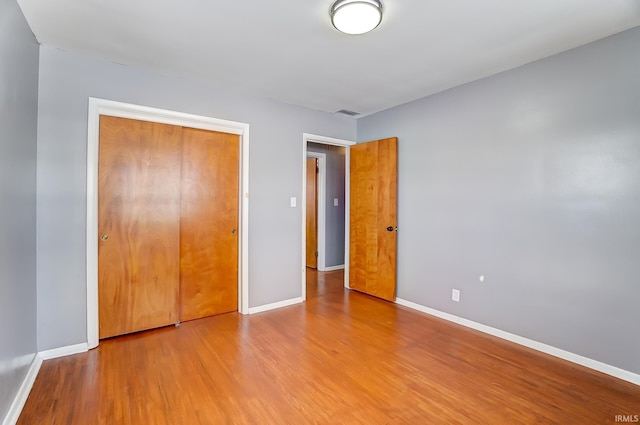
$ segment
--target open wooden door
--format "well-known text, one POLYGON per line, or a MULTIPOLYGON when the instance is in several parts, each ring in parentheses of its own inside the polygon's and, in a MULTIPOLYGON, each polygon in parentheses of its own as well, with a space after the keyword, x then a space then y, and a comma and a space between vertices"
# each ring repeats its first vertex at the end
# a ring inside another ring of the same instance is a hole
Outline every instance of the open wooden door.
POLYGON ((396 296, 397 196, 397 137, 353 145, 350 150, 350 234, 349 283, 351 288, 393 302, 396 296))
POLYGON ((318 167, 317 162, 317 158, 307 158, 306 178, 306 266, 312 268, 317 268, 317 173, 318 167))

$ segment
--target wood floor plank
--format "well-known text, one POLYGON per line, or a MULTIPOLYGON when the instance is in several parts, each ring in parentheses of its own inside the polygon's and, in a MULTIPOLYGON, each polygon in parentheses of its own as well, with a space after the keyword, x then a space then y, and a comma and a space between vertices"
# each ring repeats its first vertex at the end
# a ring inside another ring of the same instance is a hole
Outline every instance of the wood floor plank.
POLYGON ((17 424, 332 424, 536 424, 614 424, 616 415, 640 415, 640 387, 506 341, 343 288, 341 271, 322 273, 308 271, 307 303, 249 316, 231 313, 184 323, 180 328, 170 327, 105 340, 91 352, 45 361, 17 424))

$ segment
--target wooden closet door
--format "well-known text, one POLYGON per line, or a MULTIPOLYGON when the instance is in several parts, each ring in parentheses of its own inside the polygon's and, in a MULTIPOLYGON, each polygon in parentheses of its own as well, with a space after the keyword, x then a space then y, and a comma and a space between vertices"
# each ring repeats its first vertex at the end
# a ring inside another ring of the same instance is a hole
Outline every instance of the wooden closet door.
POLYGON ((184 321, 237 310, 238 306, 238 251, 239 135, 184 128, 183 135, 181 191, 180 254, 181 289, 180 294, 180 318, 184 321))
POLYGON ((98 236, 99 337, 104 338, 167 325, 178 322, 180 209, 181 127, 107 116, 100 116, 98 236))

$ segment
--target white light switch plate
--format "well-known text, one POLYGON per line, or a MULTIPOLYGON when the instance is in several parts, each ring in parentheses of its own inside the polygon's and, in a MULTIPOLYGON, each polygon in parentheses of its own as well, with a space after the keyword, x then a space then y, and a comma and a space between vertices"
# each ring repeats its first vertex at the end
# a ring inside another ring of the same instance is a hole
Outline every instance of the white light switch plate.
POLYGON ((295 197, 291 197, 290 200, 290 204, 291 208, 295 208, 297 205, 297 198, 295 197))
POLYGON ((456 289, 453 289, 452 292, 452 300, 456 302, 459 302, 460 300, 460 290, 456 289))
POLYGON ((339 200, 338 198, 334 198, 334 206, 338 207, 337 206, 339 205, 339 200))

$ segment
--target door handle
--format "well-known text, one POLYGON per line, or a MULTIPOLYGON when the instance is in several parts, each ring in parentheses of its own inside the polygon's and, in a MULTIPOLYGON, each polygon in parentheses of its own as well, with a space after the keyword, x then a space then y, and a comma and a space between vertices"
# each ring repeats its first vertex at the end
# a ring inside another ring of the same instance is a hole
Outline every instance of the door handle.
POLYGON ((233 230, 232 228, 232 232, 231 230, 232 234, 236 234, 237 230, 234 228, 233 230))
POLYGON ((394 230, 393 226, 388 226, 386 229, 387 231, 392 232, 394 230))
POLYGON ((107 241, 109 239, 109 235, 108 234, 105 234, 101 235, 100 239, 103 241, 107 241))

